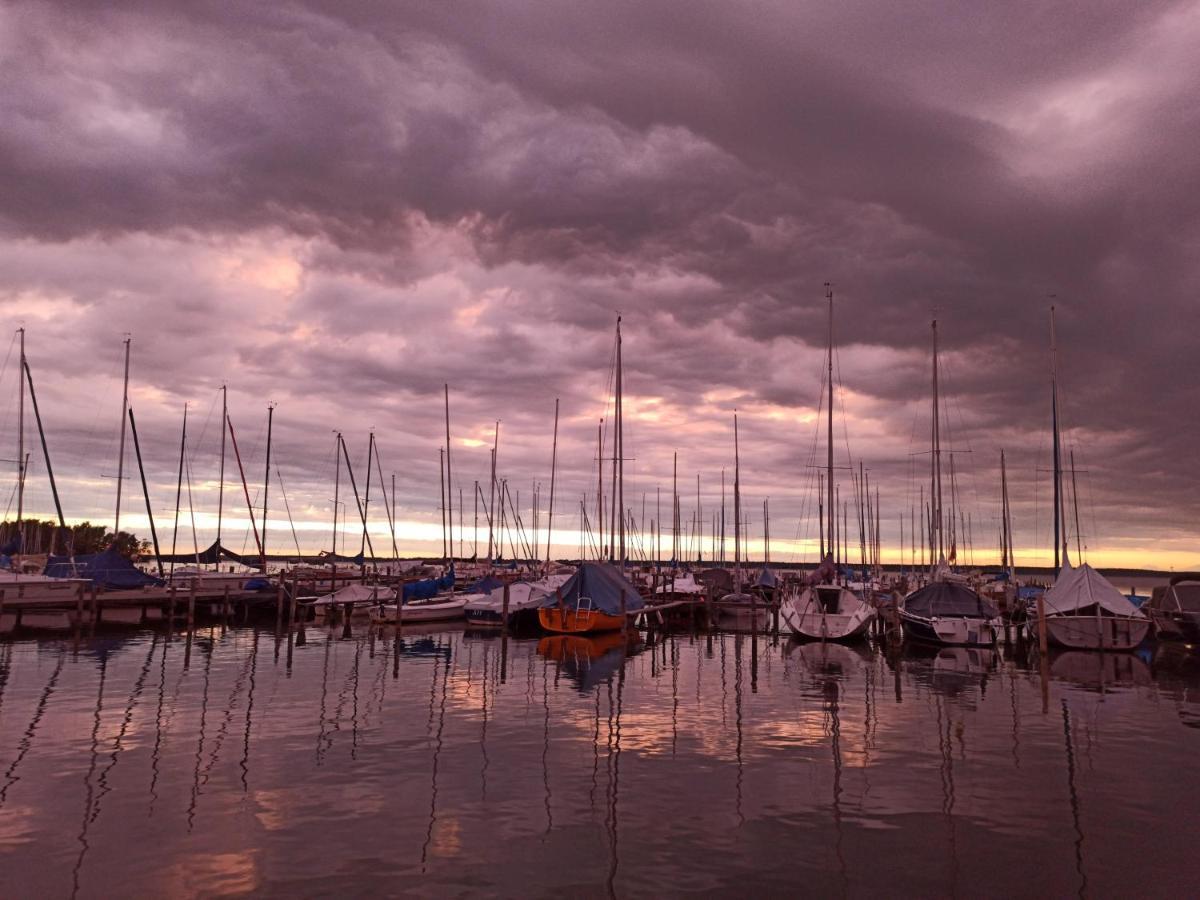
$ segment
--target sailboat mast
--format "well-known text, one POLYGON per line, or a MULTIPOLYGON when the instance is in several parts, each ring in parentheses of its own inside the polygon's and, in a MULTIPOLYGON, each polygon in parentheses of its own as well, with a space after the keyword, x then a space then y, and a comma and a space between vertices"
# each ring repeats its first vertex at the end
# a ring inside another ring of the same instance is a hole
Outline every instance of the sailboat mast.
POLYGON ((18 331, 20 343, 20 368, 18 373, 19 389, 18 421, 17 488, 17 514, 16 525, 19 542, 18 547, 18 557, 24 551, 23 528, 23 505, 26 471, 24 440, 25 382, 25 330, 22 326, 18 331))
POLYGON ((338 507, 340 499, 340 474, 342 433, 337 431, 335 443, 335 494, 333 506, 333 521, 332 552, 333 558, 336 562, 338 543, 338 507))
POLYGON ((672 502, 672 564, 677 565, 679 560, 678 549, 679 527, 679 509, 677 479, 677 450, 673 455, 673 479, 672 502))
POLYGON ((1013 563, 1011 556, 1011 537, 1009 531, 1009 506, 1005 451, 1001 448, 1002 516, 1001 546, 1002 558, 1002 565, 1005 569, 1009 569, 1013 563))
POLYGON ((741 518, 740 495, 740 460, 738 434, 738 423, 736 409, 734 415, 735 459, 734 494, 735 542, 735 592, 740 594, 741 588, 740 566, 741 558, 741 518))
POLYGON ((442 523, 443 551, 443 560, 448 563, 448 551, 446 525, 446 519, 447 505, 445 479, 444 456, 445 452, 443 448, 439 448, 439 464, 440 496, 442 523))
POLYGON ((603 435, 604 418, 601 418, 598 424, 597 437, 597 517, 598 559, 602 562, 605 555, 604 506, 603 479, 603 448, 604 444, 603 435))
POLYGON ((617 318, 616 374, 616 400, 617 440, 616 444, 618 465, 618 482, 619 506, 621 510, 619 541, 619 561, 624 567, 626 555, 626 526, 625 509, 623 495, 623 467, 624 457, 623 434, 623 386, 621 316, 617 318))
POLYGON ((827 433, 827 470, 826 474, 827 504, 830 514, 827 546, 833 548, 835 529, 833 512, 835 508, 834 491, 834 474, 833 405, 833 294, 831 283, 825 282, 829 310, 828 327, 827 371, 828 388, 827 433))
POLYGON ((217 551, 217 563, 219 568, 223 518, 223 499, 225 479, 226 447, 227 428, 226 423, 228 419, 227 396, 227 386, 222 384, 222 427, 219 484, 217 533, 216 537, 217 551))
POLYGON ((273 414, 276 404, 268 403, 268 416, 266 450, 266 462, 263 492, 263 507, 260 551, 262 570, 265 575, 267 569, 267 548, 268 512, 268 493, 270 478, 271 451, 273 427, 273 414))
POLYGON ((1063 545, 1061 537, 1062 528, 1061 489, 1062 474, 1061 467, 1061 453, 1058 411, 1057 358, 1055 324, 1055 306, 1051 304, 1050 311, 1051 373, 1052 401, 1053 458, 1054 532, 1054 565, 1056 572, 1061 566, 1060 549, 1063 545))
POLYGON ((187 427, 188 404, 185 403, 183 418, 182 432, 180 450, 176 500, 172 540, 170 570, 173 575, 174 561, 174 556, 176 552, 179 521, 181 504, 185 459, 187 427))
POLYGON ((1072 491, 1077 549, 1077 559, 1082 562, 1081 530, 1080 526, 1078 497, 1076 477, 1076 472, 1073 449, 1069 450, 1069 461, 1071 472, 1072 491))
POLYGON ((547 543, 546 560, 548 565, 551 559, 552 525, 556 479, 557 437, 559 414, 559 398, 555 400, 555 414, 552 447, 552 466, 549 502, 547 516, 547 543))
MULTIPOLYGON (((934 529, 936 533, 936 548, 939 562, 944 556, 943 513, 941 467, 940 421, 938 363, 938 341, 937 322, 936 318, 932 321, 933 343, 933 374, 932 455, 931 500, 934 505, 934 529)), ((931 543, 931 559, 934 548, 931 543)))
POLYGON ((120 531, 119 527, 121 506, 123 479, 123 469, 125 454, 126 425, 128 406, 128 391, 131 337, 127 335, 124 341, 124 380, 118 467, 116 505, 114 523, 114 541, 119 535, 120 531))
POLYGON ((499 420, 495 423, 494 438, 494 444, 491 456, 491 481, 488 511, 489 531, 488 558, 489 562, 494 558, 493 549, 493 542, 495 531, 496 468, 498 448, 499 420))
MULTIPOLYGON (((367 475, 364 493, 363 503, 365 512, 369 512, 369 503, 372 474, 372 467, 374 460, 374 447, 375 441, 374 432, 370 430, 369 435, 367 469, 367 475)), ((364 524, 360 549, 360 556, 365 555, 366 549, 367 528, 364 524)), ((381 484, 379 489, 384 490, 383 485, 381 484)))
POLYGON ((446 472, 447 524, 447 546, 452 561, 454 556, 453 537, 453 489, 451 461, 450 410, 449 403, 448 382, 444 386, 445 408, 446 444, 445 457, 446 472))

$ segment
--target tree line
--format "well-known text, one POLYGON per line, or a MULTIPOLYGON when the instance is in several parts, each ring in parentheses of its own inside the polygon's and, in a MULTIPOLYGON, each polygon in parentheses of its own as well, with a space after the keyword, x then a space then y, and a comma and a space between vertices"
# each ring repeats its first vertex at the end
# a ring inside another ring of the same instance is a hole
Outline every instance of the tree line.
MULTIPOLYGON (((20 552, 25 555, 57 554, 61 555, 71 552, 78 555, 98 553, 112 546, 123 556, 132 558, 151 552, 149 543, 124 530, 115 535, 110 528, 85 521, 76 525, 67 527, 65 531, 54 520, 26 519, 21 522, 21 530, 24 536, 20 552)), ((4 520, 0 525, 0 546, 7 546, 17 538, 17 522, 4 520)))

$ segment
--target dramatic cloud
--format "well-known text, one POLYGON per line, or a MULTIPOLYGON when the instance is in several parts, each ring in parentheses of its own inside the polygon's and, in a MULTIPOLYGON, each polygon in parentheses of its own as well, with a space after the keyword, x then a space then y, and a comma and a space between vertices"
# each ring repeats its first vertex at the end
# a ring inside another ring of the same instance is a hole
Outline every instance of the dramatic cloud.
MULTIPOLYGON (((528 525, 535 482, 547 507, 555 398, 561 410, 556 491, 557 554, 577 553, 581 500, 596 524, 596 425, 608 415, 615 317, 624 316, 627 506, 637 521, 669 517, 673 454, 678 451, 682 519, 692 521, 698 472, 706 536, 719 503, 723 468, 732 539, 733 409, 738 409, 744 501, 757 554, 767 496, 776 557, 811 557, 788 540, 815 537, 814 492, 826 320, 823 282, 835 283, 838 339, 837 464, 863 463, 880 493, 884 539, 894 559, 928 479, 930 318, 940 319, 947 424, 961 517, 980 560, 994 555, 1001 447, 1007 455, 1019 552, 1027 563, 1048 562, 1050 538, 1048 305, 1056 294, 1064 415, 1077 464, 1082 535, 1095 560, 1130 565, 1200 565, 1196 333, 1200 268, 1199 60, 1200 6, 1188 2, 806 7, 785 3, 510 3, 10 3, 0 13, 0 307, 26 340, 67 516, 108 520, 114 503, 124 333, 133 334, 132 396, 160 525, 173 519, 181 410, 188 403, 192 495, 203 544, 215 534, 221 384, 225 384, 254 503, 264 475, 266 403, 276 402, 270 546, 295 549, 279 483, 305 551, 331 543, 335 429, 345 432, 363 491, 368 430, 377 431, 386 481, 395 472, 403 551, 441 552, 438 450, 444 441, 442 384, 451 384, 453 476, 470 523, 476 478, 487 492, 494 423, 501 419, 499 467, 528 525)), ((1 375, 3 443, 16 449, 16 352, 1 375)), ((31 423, 29 503, 39 515, 53 509, 31 423)), ((250 540, 240 484, 224 497, 235 546, 250 540)), ((146 525, 136 481, 127 481, 123 507, 134 528, 146 525)), ((373 475, 372 534, 383 541, 387 525, 373 475)))

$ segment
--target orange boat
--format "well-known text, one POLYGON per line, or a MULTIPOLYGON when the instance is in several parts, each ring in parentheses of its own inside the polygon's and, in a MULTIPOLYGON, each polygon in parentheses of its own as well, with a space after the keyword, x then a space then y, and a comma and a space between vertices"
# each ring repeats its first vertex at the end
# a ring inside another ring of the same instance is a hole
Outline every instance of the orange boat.
POLYGON ((538 611, 539 623, 544 630, 559 634, 580 634, 622 630, 626 625, 627 615, 643 608, 644 602, 636 587, 614 566, 592 563, 583 563, 574 574, 538 611))
POLYGON ((605 613, 595 609, 584 609, 564 606, 538 609, 539 623, 543 629, 558 634, 578 634, 621 630, 624 624, 624 617, 605 613))

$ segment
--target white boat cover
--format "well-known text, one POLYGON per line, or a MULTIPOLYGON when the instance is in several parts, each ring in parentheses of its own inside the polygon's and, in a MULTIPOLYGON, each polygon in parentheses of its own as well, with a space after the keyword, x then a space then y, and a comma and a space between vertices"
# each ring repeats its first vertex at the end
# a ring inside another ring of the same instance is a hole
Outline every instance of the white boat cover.
POLYGON ((1144 618, 1145 614, 1098 572, 1086 563, 1073 568, 1068 560, 1062 568, 1054 584, 1044 595, 1046 615, 1074 615, 1080 610, 1097 605, 1115 615, 1144 618))
POLYGON ((395 591, 385 586, 375 586, 359 584, 347 585, 332 593, 324 595, 316 599, 313 605, 338 605, 349 603, 358 605, 373 603, 391 603, 395 601, 395 591))

